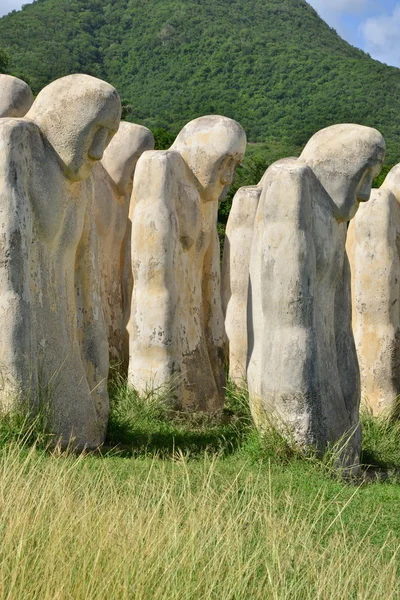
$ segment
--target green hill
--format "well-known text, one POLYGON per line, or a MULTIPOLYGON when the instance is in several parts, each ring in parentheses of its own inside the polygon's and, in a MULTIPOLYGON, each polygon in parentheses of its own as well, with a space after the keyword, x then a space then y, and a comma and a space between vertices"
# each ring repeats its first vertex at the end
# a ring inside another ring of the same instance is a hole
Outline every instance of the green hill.
POLYGON ((220 113, 238 119, 246 129, 250 141, 282 140, 284 144, 302 145, 318 129, 331 123, 351 121, 377 127, 387 137, 390 163, 400 160, 400 131, 397 122, 400 111, 400 70, 378 63, 340 38, 304 0, 36 0, 33 4, 0 19, 0 44, 10 56, 10 72, 27 77, 35 92, 55 78, 73 72, 86 72, 105 79, 117 87, 126 103, 133 106, 132 119, 152 127, 163 127, 174 133, 188 120, 204 113, 220 113))

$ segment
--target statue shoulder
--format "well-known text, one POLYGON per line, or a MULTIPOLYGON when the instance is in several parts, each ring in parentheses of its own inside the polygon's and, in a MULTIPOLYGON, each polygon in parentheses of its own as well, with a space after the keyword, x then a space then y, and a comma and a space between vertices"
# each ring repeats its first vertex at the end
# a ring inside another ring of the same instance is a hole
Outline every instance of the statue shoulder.
POLYGON ((252 227, 253 225, 259 202, 262 191, 262 186, 246 186, 238 189, 232 201, 232 206, 229 215, 227 226, 227 231, 234 231, 238 228, 245 227, 252 227))
POLYGON ((17 188, 21 190, 20 182, 29 177, 30 167, 33 155, 37 152, 36 148, 41 146, 39 128, 33 123, 24 119, 0 118, 0 185, 2 189, 7 188, 17 188))
POLYGON ((269 167, 263 179, 263 190, 261 195, 260 204, 264 219, 302 222, 304 217, 309 218, 311 213, 314 195, 319 193, 319 183, 310 167, 300 159, 291 158, 278 161, 269 167))
POLYGON ((316 178, 310 167, 304 161, 299 158, 286 158, 277 161, 268 168, 261 181, 262 188, 264 189, 273 181, 289 180, 302 182, 316 178))
POLYGON ((370 200, 364 203, 360 203, 358 210, 353 220, 355 230, 360 239, 378 235, 377 243, 383 241, 390 229, 399 228, 400 224, 400 206, 394 193, 389 189, 380 188, 372 190, 370 200))
POLYGON ((41 136, 40 128, 33 121, 22 118, 18 119, 14 118, 0 118, 0 139, 4 142, 20 142, 25 140, 27 141, 31 138, 33 139, 38 136, 41 136))
POLYGON ((159 170, 161 172, 168 168, 182 168, 184 162, 182 156, 177 152, 173 150, 150 150, 144 152, 139 158, 136 169, 136 176, 142 172, 142 171, 151 169, 155 171, 159 170))
POLYGON ((182 157, 178 152, 170 150, 164 151, 147 151, 142 154, 138 161, 135 172, 133 193, 136 202, 145 197, 147 201, 161 196, 166 197, 170 195, 175 196, 178 188, 182 183, 190 182, 190 173, 182 157))

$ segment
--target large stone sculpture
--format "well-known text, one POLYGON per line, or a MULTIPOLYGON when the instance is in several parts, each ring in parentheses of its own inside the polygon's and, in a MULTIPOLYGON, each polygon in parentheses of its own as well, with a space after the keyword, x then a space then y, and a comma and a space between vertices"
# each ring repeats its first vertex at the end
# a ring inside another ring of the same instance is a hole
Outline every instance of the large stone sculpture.
POLYGON ((102 301, 103 310, 108 332, 110 360, 121 365, 123 372, 127 370, 129 353, 126 327, 129 319, 132 287, 133 287, 130 251, 131 223, 128 217, 134 173, 138 159, 143 152, 154 148, 154 139, 150 130, 143 126, 121 121, 118 132, 105 151, 102 161, 96 164, 93 171, 95 186, 95 201, 92 206, 98 235, 102 301))
POLYGON ((400 392, 400 204, 400 165, 396 165, 390 172, 380 190, 373 190, 370 201, 361 207, 348 229, 347 248, 351 267, 353 310, 353 329, 360 366, 362 399, 376 415, 382 412, 391 413, 399 409, 395 401, 400 392))
POLYGON ((1 399, 3 407, 29 402, 32 408, 48 410, 49 425, 64 446, 73 438, 75 447, 94 448, 103 442, 108 414, 107 378, 108 364, 107 336, 100 304, 99 283, 97 279, 97 238, 89 210, 93 195, 93 181, 90 176, 94 163, 101 159, 105 148, 118 128, 121 111, 120 99, 114 88, 103 81, 84 75, 72 75, 53 82, 41 91, 25 119, 4 119, 0 121, 0 220, 1 224, 0 297, 0 320, 2 331, 2 343, 0 347, 1 383, 1 399))
POLYGON ((24 117, 33 103, 33 95, 29 86, 22 80, 12 76, 4 74, 0 74, 0 118, 11 117, 24 117))
POLYGON ((256 217, 250 265, 249 300, 249 363, 247 372, 252 412, 257 424, 262 428, 273 417, 302 446, 314 446, 321 452, 328 446, 346 439, 346 447, 342 449, 341 460, 344 465, 358 465, 361 437, 359 421, 360 386, 358 365, 351 325, 350 271, 345 248, 347 223, 356 214, 359 203, 369 199, 373 178, 379 173, 385 154, 385 141, 377 130, 356 125, 346 124, 329 127, 311 137, 299 159, 287 159, 274 164, 267 171, 256 217))
POLYGON ((256 186, 249 186, 240 188, 234 197, 227 224, 225 235, 222 270, 221 293, 229 351, 229 376, 236 385, 243 386, 246 378, 247 358, 248 351, 247 340, 247 310, 249 266, 254 227, 254 222, 262 190, 263 180, 256 186))
POLYGON ((147 152, 139 159, 135 176, 133 195, 132 240, 132 257, 134 284, 130 328, 130 353, 129 380, 139 391, 171 384, 175 386, 176 405, 181 408, 209 411, 216 411, 222 407, 224 396, 225 331, 220 292, 219 242, 216 228, 218 204, 232 182, 236 168, 244 156, 246 145, 245 133, 237 122, 221 116, 206 116, 192 121, 184 127, 170 150, 147 152))

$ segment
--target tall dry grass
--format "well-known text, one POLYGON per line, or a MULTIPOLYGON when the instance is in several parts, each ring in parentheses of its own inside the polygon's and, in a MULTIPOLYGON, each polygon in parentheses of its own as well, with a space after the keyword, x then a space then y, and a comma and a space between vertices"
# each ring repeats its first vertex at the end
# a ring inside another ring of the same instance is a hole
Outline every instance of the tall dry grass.
POLYGON ((273 476, 256 471, 227 476, 220 468, 219 459, 206 457, 195 467, 179 454, 171 461, 136 459, 52 456, 33 448, 24 448, 18 443, 9 443, 0 452, 0 598, 10 600, 133 600, 174 600, 331 599, 388 600, 400 597, 400 588, 396 575, 398 552, 395 540, 389 538, 380 549, 370 544, 367 534, 354 540, 340 523, 346 505, 334 498, 328 501, 322 490, 316 490, 314 500, 306 511, 299 513, 295 495, 289 488, 279 501, 273 493, 273 476), (123 475, 117 476, 118 460, 124 463, 123 475))

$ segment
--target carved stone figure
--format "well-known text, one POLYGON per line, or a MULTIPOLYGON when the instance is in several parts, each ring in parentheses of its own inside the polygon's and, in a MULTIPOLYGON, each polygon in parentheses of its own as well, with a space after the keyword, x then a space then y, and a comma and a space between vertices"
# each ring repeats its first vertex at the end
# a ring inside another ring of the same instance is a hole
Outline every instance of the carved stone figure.
POLYGON ((2 331, 2 343, 0 347, 1 383, 1 399, 3 407, 27 402, 34 408, 48 410, 49 425, 64 446, 73 438, 74 447, 94 448, 103 443, 108 415, 107 376, 108 370, 108 351, 106 330, 101 310, 97 263, 97 240, 90 207, 93 196, 93 181, 90 176, 94 163, 101 159, 105 148, 118 128, 121 111, 120 99, 115 89, 107 83, 86 75, 72 75, 55 81, 41 91, 25 119, 4 119, 0 121, 0 320, 2 331))
POLYGON ((216 224, 219 200, 225 195, 233 179, 236 168, 244 156, 246 145, 245 133, 237 122, 222 116, 205 116, 188 123, 178 136, 170 150, 147 152, 139 159, 134 180, 132 230, 132 257, 134 284, 130 328, 130 352, 129 381, 140 391, 173 383, 175 387, 175 399, 177 407, 207 411, 216 411, 222 407, 224 396, 225 331, 220 292, 219 243, 216 224))
POLYGON ((385 142, 380 133, 374 129, 346 123, 326 128, 311 138, 299 159, 288 159, 274 164, 267 171, 256 217, 250 264, 248 327, 249 331, 249 362, 247 371, 252 413, 257 424, 262 428, 272 418, 295 438, 299 445, 316 447, 322 453, 328 445, 341 444, 341 464, 357 469, 361 442, 359 415, 360 390, 359 371, 351 323, 350 271, 345 248, 347 222, 355 216, 360 202, 368 201, 373 178, 380 172, 385 152, 385 142))
POLYGON ((31 89, 25 82, 18 78, 5 74, 0 74, 0 118, 11 117, 24 117, 32 105, 33 101, 33 95, 31 89))
POLYGON ((225 235, 222 270, 221 293, 229 351, 229 376, 236 385, 243 386, 246 379, 247 357, 247 310, 249 266, 254 227, 254 222, 261 193, 263 180, 256 186, 241 187, 234 196, 227 224, 225 235))
POLYGON ((390 171, 380 189, 372 191, 371 200, 360 208, 348 231, 347 246, 350 261, 352 278, 353 320, 353 329, 360 366, 362 399, 376 415, 382 412, 391 413, 399 408, 395 401, 400 392, 400 204, 400 164, 390 171))
POLYGON ((102 302, 103 310, 108 332, 110 360, 121 365, 123 371, 127 371, 129 354, 127 328, 130 313, 131 293, 133 285, 130 253, 131 223, 128 217, 136 163, 143 152, 154 148, 154 139, 150 130, 143 126, 121 121, 119 129, 106 150, 101 161, 96 164, 93 170, 95 185, 95 200, 93 204, 93 212, 99 240, 99 254, 102 302))

